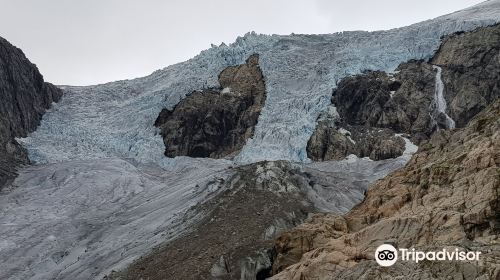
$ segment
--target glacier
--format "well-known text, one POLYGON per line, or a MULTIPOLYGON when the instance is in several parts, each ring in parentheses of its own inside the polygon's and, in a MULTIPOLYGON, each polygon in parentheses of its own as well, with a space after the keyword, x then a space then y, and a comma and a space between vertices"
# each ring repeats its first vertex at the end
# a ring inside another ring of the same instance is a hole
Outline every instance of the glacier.
POLYGON ((308 195, 320 210, 348 211, 339 201, 353 201, 363 199, 363 186, 404 165, 417 148, 406 139, 406 152, 398 159, 378 162, 351 157, 339 162, 310 163, 305 149, 320 114, 336 109, 330 105, 330 96, 337 83, 344 77, 357 74, 366 69, 392 71, 402 62, 412 59, 429 59, 439 46, 441 36, 458 31, 464 31, 500 22, 500 0, 485 2, 464 10, 402 28, 374 32, 354 31, 320 35, 266 35, 249 33, 229 45, 214 46, 190 60, 157 71, 146 77, 86 87, 63 86, 64 97, 44 115, 41 126, 26 138, 17 140, 26 147, 34 165, 23 169, 11 188, 2 190, 0 194, 0 279, 99 279, 114 269, 120 269, 156 246, 177 236, 204 213, 190 212, 196 205, 214 197, 220 191, 218 182, 232 174, 231 166, 266 160, 287 160, 296 162, 305 169, 327 174, 344 173, 346 193, 333 193, 326 189, 313 189, 308 195), (195 159, 186 157, 165 158, 163 141, 153 124, 162 108, 171 108, 193 90, 218 86, 217 76, 226 67, 243 63, 252 53, 259 53, 261 68, 266 80, 267 97, 253 136, 234 160, 195 159))
POLYGON ((163 107, 172 108, 187 94, 198 89, 218 86, 217 76, 225 67, 243 63, 248 56, 254 53, 260 53, 260 65, 266 80, 267 97, 252 138, 246 144, 235 160, 241 164, 266 160, 285 160, 307 162, 306 144, 315 127, 317 116, 329 107, 331 91, 344 76, 357 74, 366 69, 392 71, 401 63, 413 59, 428 59, 439 46, 441 37, 454 32, 470 30, 480 26, 494 24, 500 20, 500 0, 485 2, 464 10, 409 26, 390 30, 373 32, 353 31, 322 35, 263 35, 249 33, 229 45, 223 44, 204 51, 192 59, 157 71, 147 77, 87 87, 64 87, 65 97, 44 116, 41 126, 26 139, 19 139, 28 150, 32 160, 39 163, 56 162, 72 159, 103 158, 113 156, 131 158, 141 162, 154 162, 167 167, 176 162, 163 157, 164 146, 158 131, 152 125, 163 107))

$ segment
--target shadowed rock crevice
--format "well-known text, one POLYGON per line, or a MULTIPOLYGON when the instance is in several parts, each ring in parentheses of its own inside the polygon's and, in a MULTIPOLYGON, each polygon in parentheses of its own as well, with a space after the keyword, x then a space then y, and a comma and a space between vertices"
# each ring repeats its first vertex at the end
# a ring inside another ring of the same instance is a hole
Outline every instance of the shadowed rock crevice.
POLYGON ((16 167, 20 165, 30 163, 27 154, 24 148, 19 145, 15 139, 17 137, 26 137, 28 133, 33 132, 38 126, 45 111, 50 107, 53 102, 57 102, 62 97, 62 91, 51 84, 45 83, 36 66, 29 61, 21 50, 12 45, 7 41, 0 37, 0 96, 1 100, 0 105, 0 189, 16 176, 16 167))
POLYGON ((193 92, 181 101, 171 110, 163 109, 155 122, 155 126, 159 127, 166 147, 165 155, 169 157, 182 156, 220 158, 234 156, 253 135, 255 126, 266 97, 264 78, 258 64, 259 56, 255 54, 248 58, 245 64, 226 68, 219 75, 220 88, 205 89, 193 92))
POLYGON ((450 35, 444 38, 440 48, 429 62, 413 60, 399 65, 395 72, 390 74, 380 71, 368 71, 362 74, 344 78, 333 92, 332 99, 332 109, 318 119, 318 125, 308 143, 307 150, 309 157, 314 160, 342 159, 347 155, 368 156, 372 159, 376 160, 400 156, 403 150, 402 141, 396 141, 395 133, 407 134, 414 143, 418 144, 427 139, 437 130, 447 128, 447 114, 453 119, 457 127, 462 127, 472 118, 500 95, 500 24, 495 26, 480 28, 474 31, 450 35), (436 65, 442 69, 440 77, 444 85, 443 95, 447 104, 445 112, 436 111, 435 95, 437 75, 436 65))

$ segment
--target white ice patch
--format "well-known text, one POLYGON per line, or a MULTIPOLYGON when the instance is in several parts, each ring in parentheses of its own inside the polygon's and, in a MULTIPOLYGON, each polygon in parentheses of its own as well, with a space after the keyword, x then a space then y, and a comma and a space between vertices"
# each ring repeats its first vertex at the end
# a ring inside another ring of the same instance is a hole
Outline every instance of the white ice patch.
POLYGON ((340 133, 348 138, 348 139, 352 144, 356 144, 356 143, 351 137, 351 132, 343 128, 339 128, 338 131, 340 133))
POLYGON ((339 128, 338 130, 339 134, 340 132, 341 134, 346 136, 347 135, 351 135, 350 131, 347 130, 343 128, 339 128))
POLYGON ((407 138, 403 136, 401 135, 403 134, 395 134, 395 136, 401 137, 405 142, 405 151, 404 151, 402 156, 400 157, 405 157, 408 161, 414 153, 417 152, 418 148, 418 146, 414 144, 407 138))

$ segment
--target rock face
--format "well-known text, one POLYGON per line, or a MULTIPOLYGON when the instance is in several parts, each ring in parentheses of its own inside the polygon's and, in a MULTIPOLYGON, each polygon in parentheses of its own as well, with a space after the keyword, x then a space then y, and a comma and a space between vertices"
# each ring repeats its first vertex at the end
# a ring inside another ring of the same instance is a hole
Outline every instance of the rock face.
POLYGON ((369 71, 363 74, 345 78, 339 84, 332 96, 332 103, 339 112, 332 125, 331 119, 319 119, 317 127, 307 145, 308 156, 314 160, 336 160, 344 158, 351 153, 361 157, 367 156, 374 160, 378 160, 397 157, 404 152, 404 140, 394 134, 401 133, 410 135, 413 142, 418 143, 429 136, 434 130, 429 109, 433 101, 435 72, 430 64, 420 61, 410 61, 399 66, 396 73, 392 75, 379 71, 369 71))
POLYGON ((281 235, 277 240, 274 248, 276 252, 273 267, 274 279, 376 279, 500 279, 500 246, 498 242, 500 231, 500 176, 500 98, 494 103, 474 118, 466 127, 454 130, 441 130, 428 141, 424 142, 406 167, 393 173, 370 187, 364 200, 345 215, 325 214, 316 215, 300 226, 281 235), (419 262, 399 261, 390 268, 379 267, 374 258, 375 248, 385 242, 390 242, 400 248, 415 248, 422 251, 440 250, 444 248, 482 252, 479 262, 447 261, 419 262))
POLYGON ((39 124, 42 117, 46 109, 50 108, 52 102, 57 102, 62 95, 62 91, 49 83, 45 83, 42 76, 39 72, 35 65, 28 60, 20 49, 16 48, 3 38, 0 38, 0 95, 1 99, 0 106, 0 188, 16 176, 16 166, 29 163, 26 151, 15 141, 14 137, 25 137, 30 132, 34 131, 39 124))
POLYGON ((165 155, 169 157, 182 156, 220 158, 233 155, 241 149, 248 138, 252 137, 257 120, 266 98, 264 78, 258 64, 259 56, 255 54, 249 57, 245 64, 226 68, 219 74, 219 81, 221 88, 215 89, 206 89, 194 92, 181 101, 171 110, 163 109, 154 125, 160 128, 166 148, 165 155))
POLYGON ((404 133, 410 135, 412 141, 417 144, 426 139, 437 130, 444 128, 447 114, 453 119, 457 127, 462 127, 475 115, 500 96, 500 25, 476 29, 471 32, 456 34, 446 37, 443 41, 440 48, 429 62, 421 61, 411 61, 399 65, 394 75, 379 71, 371 71, 343 79, 333 93, 332 102, 338 112, 338 118, 319 118, 317 128, 308 143, 308 156, 314 160, 323 160, 340 159, 351 153, 360 156, 368 156, 374 160, 399 156, 401 152, 401 142, 395 142, 394 133, 404 133), (440 77, 444 85, 444 98, 448 106, 445 112, 438 112, 435 98, 436 82, 440 77), (366 141, 362 141, 364 133, 355 133, 359 131, 377 131, 381 129, 389 130, 381 134, 375 134, 366 141), (338 128, 349 130, 351 141, 338 128), (436 65, 442 69, 439 77, 436 69, 436 65), (365 143, 380 143, 368 147, 365 143), (388 145, 389 140, 397 145, 388 145))
POLYGON ((448 101, 448 113, 451 118, 455 120, 457 127, 463 127, 479 112, 493 102, 496 98, 500 97, 500 25, 490 27, 480 28, 472 32, 463 33, 459 33, 446 37, 436 55, 432 58, 431 63, 439 66, 443 69, 442 77, 445 88, 445 96, 448 101))

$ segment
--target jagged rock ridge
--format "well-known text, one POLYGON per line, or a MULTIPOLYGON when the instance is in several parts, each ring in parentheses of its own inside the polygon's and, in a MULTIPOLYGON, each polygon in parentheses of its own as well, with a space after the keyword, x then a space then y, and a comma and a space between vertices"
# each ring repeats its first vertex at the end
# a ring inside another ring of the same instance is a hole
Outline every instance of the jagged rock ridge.
POLYGON ((39 124, 43 114, 51 106, 52 102, 57 102, 62 95, 62 91, 56 87, 44 81, 36 66, 27 59, 21 50, 12 45, 6 40, 0 37, 0 95, 1 99, 0 106, 0 188, 16 176, 16 166, 29 163, 26 151, 15 140, 16 137, 26 137, 28 133, 34 131, 39 124))
POLYGON ((175 106, 173 110, 163 109, 155 122, 155 126, 160 127, 166 148, 165 155, 169 157, 182 156, 219 158, 234 154, 242 148, 248 138, 252 137, 257 120, 264 103, 266 95, 264 78, 258 64, 259 56, 255 54, 248 58, 245 64, 226 68, 219 75, 220 88, 205 89, 193 92, 175 106))

